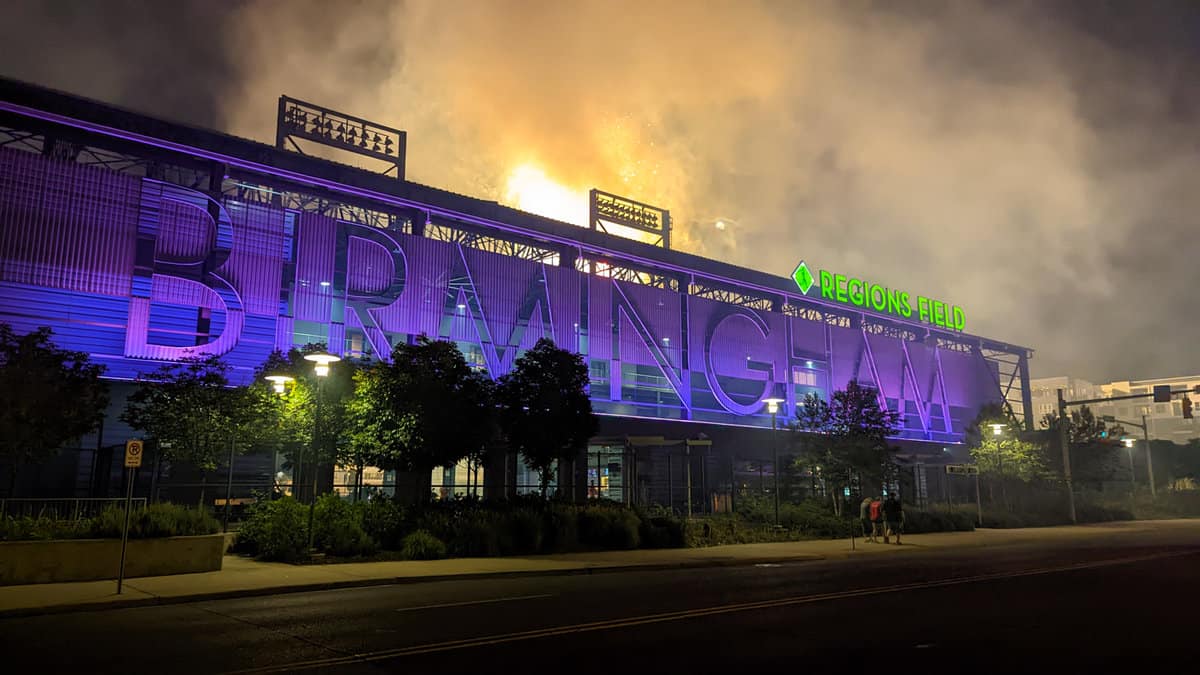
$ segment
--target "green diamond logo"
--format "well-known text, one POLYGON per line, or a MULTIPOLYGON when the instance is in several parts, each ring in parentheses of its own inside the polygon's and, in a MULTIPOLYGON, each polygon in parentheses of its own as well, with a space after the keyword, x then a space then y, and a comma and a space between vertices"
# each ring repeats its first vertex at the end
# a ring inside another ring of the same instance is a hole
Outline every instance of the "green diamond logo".
POLYGON ((791 276, 803 294, 807 294, 814 282, 814 278, 808 268, 805 262, 801 261, 791 276))

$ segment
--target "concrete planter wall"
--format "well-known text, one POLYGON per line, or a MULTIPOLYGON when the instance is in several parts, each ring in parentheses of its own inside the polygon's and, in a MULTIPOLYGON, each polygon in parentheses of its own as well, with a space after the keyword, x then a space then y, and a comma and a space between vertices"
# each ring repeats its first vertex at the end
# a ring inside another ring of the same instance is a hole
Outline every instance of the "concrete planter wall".
MULTIPOLYGON (((0 542, 0 585, 5 585, 115 579, 120 560, 120 539, 81 539, 70 540, 0 542)), ((221 534, 210 535, 129 540, 125 568, 125 578, 178 574, 221 570, 226 537, 221 534)))

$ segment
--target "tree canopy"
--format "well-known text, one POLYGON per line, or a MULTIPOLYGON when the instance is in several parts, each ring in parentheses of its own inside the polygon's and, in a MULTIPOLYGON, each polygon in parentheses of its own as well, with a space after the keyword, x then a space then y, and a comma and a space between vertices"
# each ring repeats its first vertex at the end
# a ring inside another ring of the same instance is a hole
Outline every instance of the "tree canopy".
POLYGON ((539 474, 543 496, 551 479, 555 461, 573 457, 580 451, 586 449, 588 441, 596 432, 598 425, 588 394, 589 372, 581 356, 558 347, 550 339, 542 338, 528 351, 516 360, 513 371, 499 379, 498 391, 501 413, 500 424, 511 448, 522 453, 527 466, 539 474))
POLYGON ((226 454, 234 431, 250 423, 249 414, 240 408, 247 402, 240 393, 230 388, 228 378, 229 366, 217 355, 187 357, 138 376, 138 387, 128 399, 121 419, 135 429, 143 431, 157 443, 158 450, 165 460, 185 461, 204 471, 212 471, 226 454))
POLYGON ((835 508, 840 510, 842 489, 856 483, 881 486, 895 477, 895 470, 888 453, 890 447, 887 438, 900 429, 900 413, 881 407, 877 391, 850 380, 845 389, 833 392, 828 402, 814 394, 807 395, 800 404, 793 427, 794 431, 806 434, 804 440, 809 462, 833 488, 835 508))
POLYGON ((1022 430, 1022 426, 1009 407, 996 403, 983 406, 973 422, 966 429, 966 442, 981 474, 1001 479, 1014 478, 1024 481, 1030 481, 1050 477, 1045 444, 1032 442, 1022 430), (1002 431, 998 436, 991 427, 996 424, 1003 425, 1002 431))
POLYGON ((41 328, 24 335, 18 335, 8 324, 0 323, 0 458, 11 466, 9 491, 14 490, 18 468, 23 464, 41 461, 56 452, 61 445, 96 429, 102 420, 109 401, 107 384, 100 379, 105 367, 91 362, 88 353, 61 349, 53 343, 51 329, 41 328))
POLYGON ((462 354, 452 342, 434 341, 422 335, 414 344, 398 344, 393 349, 391 361, 373 363, 354 374, 355 394, 348 403, 350 446, 368 464, 387 469, 430 473, 435 466, 452 466, 487 442, 491 429, 484 422, 492 415, 487 376, 471 369, 462 354))

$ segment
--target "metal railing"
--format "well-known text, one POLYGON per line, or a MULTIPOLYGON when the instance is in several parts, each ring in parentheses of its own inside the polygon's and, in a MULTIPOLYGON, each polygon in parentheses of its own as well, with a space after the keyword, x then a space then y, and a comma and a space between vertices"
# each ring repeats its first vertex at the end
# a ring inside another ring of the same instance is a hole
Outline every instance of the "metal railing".
MULTIPOLYGON (((98 516, 109 504, 123 508, 125 498, 0 498, 0 517, 45 517, 57 520, 81 520, 98 516)), ((132 499, 133 509, 144 509, 147 501, 145 497, 132 499)))

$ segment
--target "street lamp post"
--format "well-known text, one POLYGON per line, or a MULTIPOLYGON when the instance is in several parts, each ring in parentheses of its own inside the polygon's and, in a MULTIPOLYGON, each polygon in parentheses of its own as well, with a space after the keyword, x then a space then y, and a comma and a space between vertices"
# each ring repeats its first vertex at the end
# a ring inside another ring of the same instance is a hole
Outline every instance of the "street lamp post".
POLYGON ((780 524, 779 512, 780 508, 779 483, 779 475, 780 471, 778 450, 777 431, 777 415, 780 403, 784 402, 784 399, 771 397, 763 400, 767 405, 772 421, 773 476, 774 508, 774 523, 777 528, 780 524))
MULTIPOLYGON (((264 379, 272 383, 273 391, 280 396, 285 395, 288 385, 294 382, 295 378, 289 375, 283 374, 272 374, 264 376, 264 379)), ((291 484, 292 492, 294 496, 298 494, 296 488, 296 481, 299 471, 300 454, 298 451, 295 463, 292 468, 292 479, 291 484)), ((280 473, 277 478, 281 477, 283 473, 280 473)), ((274 462, 272 468, 275 469, 274 462)), ((274 488, 271 492, 274 493, 274 488)))
POLYGON ((1132 438, 1127 437, 1121 439, 1123 444, 1127 449, 1130 471, 1131 493, 1132 494, 1136 492, 1136 485, 1134 464, 1133 449, 1136 441, 1132 438))
POLYGON ((310 470, 312 475, 308 524, 308 548, 312 549, 314 541, 314 532, 313 527, 315 511, 315 502, 317 486, 318 450, 320 431, 320 420, 323 389, 323 383, 330 370, 330 364, 338 362, 341 358, 332 354, 319 352, 305 355, 304 359, 314 363, 314 372, 317 377, 317 387, 315 401, 314 421, 311 452, 312 456, 310 470))
MULTIPOLYGON (((1002 499, 1006 510, 1008 508, 1005 478, 1003 471, 1003 457, 1001 444, 1004 431, 1008 425, 1001 423, 993 423, 989 425, 991 426, 996 442, 996 449, 997 471, 1001 485, 1002 499)), ((994 500, 994 492, 992 498, 994 500)))
MULTIPOLYGON (((1114 416, 1105 415, 1101 417, 1103 421, 1136 427, 1141 429, 1143 433, 1143 438, 1146 448, 1146 453, 1148 477, 1148 481, 1152 499, 1156 499, 1156 488, 1154 478, 1152 455, 1147 415, 1142 415, 1142 420, 1141 424, 1131 421, 1118 419, 1114 416)), ((1131 474, 1133 469, 1132 456, 1132 448, 1134 447, 1135 439, 1130 438, 1121 440, 1130 450, 1131 474)))

